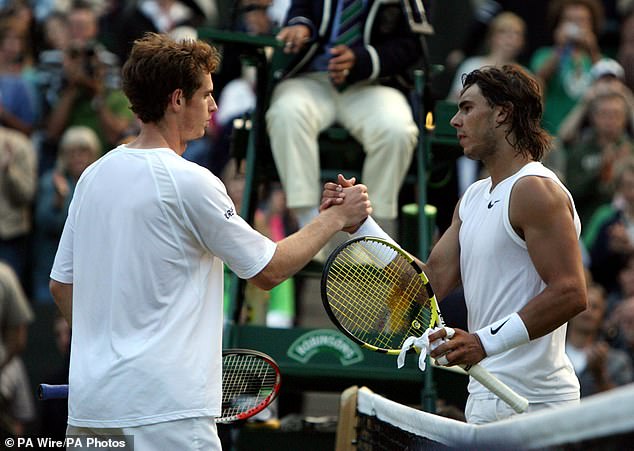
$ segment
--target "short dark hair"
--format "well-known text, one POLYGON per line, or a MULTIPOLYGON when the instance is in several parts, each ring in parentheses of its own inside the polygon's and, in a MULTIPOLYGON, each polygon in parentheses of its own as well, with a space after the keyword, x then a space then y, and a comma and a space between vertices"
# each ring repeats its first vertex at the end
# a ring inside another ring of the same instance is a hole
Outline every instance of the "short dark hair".
POLYGON ((552 138, 541 126, 543 110, 543 101, 540 86, 536 79, 520 66, 513 64, 508 64, 501 67, 486 66, 463 75, 463 91, 473 85, 477 85, 490 106, 502 106, 508 110, 508 118, 504 123, 510 125, 505 138, 516 151, 537 161, 541 160, 546 152, 551 148, 552 138))
POLYGON ((132 110, 143 123, 156 122, 163 118, 169 99, 170 94, 177 89, 182 89, 185 99, 190 99, 202 83, 202 76, 216 71, 220 61, 219 51, 207 43, 199 40, 185 40, 177 42, 171 39, 168 35, 148 32, 141 38, 135 41, 129 57, 122 68, 122 84, 123 90, 130 101, 132 110))

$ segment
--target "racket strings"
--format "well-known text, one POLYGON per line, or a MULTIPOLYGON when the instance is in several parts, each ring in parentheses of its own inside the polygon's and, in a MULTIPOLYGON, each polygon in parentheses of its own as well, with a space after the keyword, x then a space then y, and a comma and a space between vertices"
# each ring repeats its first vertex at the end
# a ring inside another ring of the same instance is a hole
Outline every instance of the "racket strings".
POLYGON ((278 379, 278 374, 274 367, 265 360, 257 356, 251 355, 230 354, 223 357, 222 398, 222 411, 221 418, 235 417, 259 406, 274 394, 274 389, 278 379))
POLYGON ((420 335, 427 326, 430 315, 427 308, 422 308, 414 300, 427 300, 424 283, 409 262, 392 248, 377 242, 359 241, 353 243, 339 253, 332 263, 328 278, 328 295, 333 312, 343 327, 362 341, 384 349, 399 349, 406 338, 411 335, 420 335))

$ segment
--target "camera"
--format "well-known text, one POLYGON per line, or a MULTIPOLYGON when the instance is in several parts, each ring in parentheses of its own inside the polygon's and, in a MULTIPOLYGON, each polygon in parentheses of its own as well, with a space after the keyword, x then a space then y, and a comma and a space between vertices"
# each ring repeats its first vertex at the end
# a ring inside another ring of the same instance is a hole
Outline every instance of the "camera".
POLYGON ((567 41, 574 42, 580 40, 582 32, 581 28, 577 24, 570 22, 568 22, 563 25, 563 29, 564 35, 567 41))
POLYGON ((83 65, 85 73, 89 76, 94 76, 96 69, 96 64, 97 62, 95 58, 96 54, 96 50, 94 46, 90 44, 84 47, 71 47, 68 51, 69 56, 71 59, 80 61, 83 65))

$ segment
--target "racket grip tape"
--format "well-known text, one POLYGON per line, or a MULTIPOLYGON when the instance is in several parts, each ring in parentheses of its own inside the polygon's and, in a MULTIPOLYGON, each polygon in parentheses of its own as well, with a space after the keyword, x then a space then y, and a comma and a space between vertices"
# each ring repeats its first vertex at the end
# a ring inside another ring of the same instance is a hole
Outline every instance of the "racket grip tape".
POLYGON ((471 376, 506 403, 518 413, 523 413, 528 409, 529 401, 518 394, 483 367, 480 365, 474 365, 466 370, 471 376))
POLYGON ((38 399, 42 400, 59 399, 64 399, 68 397, 68 385, 58 385, 40 384, 38 387, 38 399))

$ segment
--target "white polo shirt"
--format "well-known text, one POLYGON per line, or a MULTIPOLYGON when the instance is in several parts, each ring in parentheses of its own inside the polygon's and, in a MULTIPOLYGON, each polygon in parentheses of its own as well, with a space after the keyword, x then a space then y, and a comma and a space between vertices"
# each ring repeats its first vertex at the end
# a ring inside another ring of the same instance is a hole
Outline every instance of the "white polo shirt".
POLYGON ((82 427, 128 427, 192 417, 219 415, 221 399, 221 358, 223 317, 223 260, 241 278, 252 278, 267 265, 275 252, 276 244, 254 230, 239 216, 221 181, 207 170, 182 158, 170 149, 136 149, 120 146, 97 161, 84 172, 74 194, 51 274, 55 281, 73 284, 73 313, 69 405, 69 424, 82 427))

